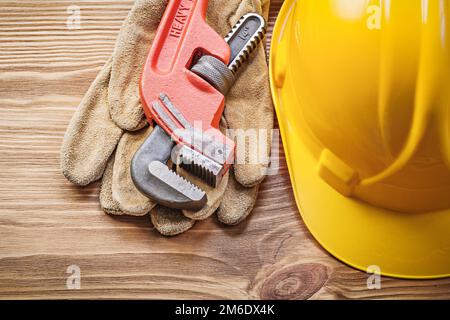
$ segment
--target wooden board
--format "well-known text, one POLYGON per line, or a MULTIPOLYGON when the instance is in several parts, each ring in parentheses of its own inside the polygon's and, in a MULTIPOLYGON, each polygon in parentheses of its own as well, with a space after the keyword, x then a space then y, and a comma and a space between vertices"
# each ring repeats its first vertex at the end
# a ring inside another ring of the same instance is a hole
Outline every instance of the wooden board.
MULTIPOLYGON (((99 183, 79 189, 65 180, 59 170, 59 149, 68 122, 81 98, 112 51, 117 33, 133 1, 110 0, 8 1, 0 0, 0 298, 186 298, 203 299, 214 298, 235 299, 420 298, 450 298, 450 280, 422 281, 406 281, 382 278, 382 290, 368 290, 366 283, 368 275, 348 267, 328 255, 311 237, 299 216, 293 197, 282 150, 279 175, 268 177, 262 187, 255 210, 247 221, 236 227, 223 227, 215 217, 199 223, 189 232, 174 238, 164 238, 155 231, 149 218, 112 218, 101 211, 98 204, 99 183), (78 265, 81 271, 81 290, 70 290, 66 287, 67 269, 71 265, 78 265), (67 8, 74 4, 80 6, 82 29, 72 30, 67 28, 67 8)), ((280 1, 273 4, 270 24, 273 24, 280 1)))

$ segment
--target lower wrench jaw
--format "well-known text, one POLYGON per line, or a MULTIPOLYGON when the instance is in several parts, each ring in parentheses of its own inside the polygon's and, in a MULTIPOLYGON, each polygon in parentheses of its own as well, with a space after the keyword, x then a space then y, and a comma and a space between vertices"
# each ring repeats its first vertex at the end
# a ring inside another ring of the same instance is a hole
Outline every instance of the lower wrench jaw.
POLYGON ((151 134, 146 140, 135 154, 131 162, 130 171, 132 180, 137 189, 145 196, 157 203, 170 208, 193 211, 197 211, 202 209, 206 205, 207 199, 206 193, 193 185, 169 169, 165 163, 170 157, 171 151, 174 144, 162 128, 156 126, 151 134))
POLYGON ((153 183, 151 187, 153 194, 152 199, 156 202, 175 209, 183 209, 191 211, 197 211, 203 208, 206 204, 207 200, 207 196, 205 192, 176 173, 168 168, 165 164, 157 161, 153 161, 148 165, 149 181, 153 183))
POLYGON ((161 170, 165 170, 170 171, 165 164, 156 161, 151 163, 145 174, 140 170, 136 170, 137 166, 133 165, 131 167, 131 173, 132 179, 137 189, 144 195, 158 204, 169 208, 182 210, 197 211, 201 210, 207 204, 207 197, 206 193, 198 189, 194 193, 184 192, 180 191, 168 184, 160 177, 161 170), (155 170, 159 170, 157 175, 153 174, 155 170), (149 168, 154 166, 153 170, 149 168))

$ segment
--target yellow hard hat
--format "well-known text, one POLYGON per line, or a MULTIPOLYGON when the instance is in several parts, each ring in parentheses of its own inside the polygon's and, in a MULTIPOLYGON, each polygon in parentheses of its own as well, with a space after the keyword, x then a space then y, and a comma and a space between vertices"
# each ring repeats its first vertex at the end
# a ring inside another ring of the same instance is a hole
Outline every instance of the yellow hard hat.
POLYGON ((270 56, 270 70, 272 93, 279 122, 295 197, 304 222, 317 240, 326 250, 347 264, 362 270, 379 270, 384 275, 405 278, 437 278, 450 276, 450 0, 286 0, 275 25, 270 56))

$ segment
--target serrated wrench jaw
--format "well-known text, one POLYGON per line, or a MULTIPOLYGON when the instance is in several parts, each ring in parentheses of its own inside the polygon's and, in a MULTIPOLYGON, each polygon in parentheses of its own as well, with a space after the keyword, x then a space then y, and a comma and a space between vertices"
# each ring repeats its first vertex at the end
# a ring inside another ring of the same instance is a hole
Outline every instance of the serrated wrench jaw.
POLYGON ((263 39, 267 30, 266 22, 262 16, 256 13, 248 13, 242 17, 233 27, 229 34, 224 38, 231 48, 231 55, 228 67, 235 74, 239 69, 248 59, 251 54, 263 39))
POLYGON ((177 159, 179 166, 195 176, 201 179, 209 185, 214 188, 218 187, 222 180, 222 179, 228 168, 228 167, 223 164, 218 163, 210 158, 207 157, 193 149, 185 146, 182 146, 178 153, 177 159))

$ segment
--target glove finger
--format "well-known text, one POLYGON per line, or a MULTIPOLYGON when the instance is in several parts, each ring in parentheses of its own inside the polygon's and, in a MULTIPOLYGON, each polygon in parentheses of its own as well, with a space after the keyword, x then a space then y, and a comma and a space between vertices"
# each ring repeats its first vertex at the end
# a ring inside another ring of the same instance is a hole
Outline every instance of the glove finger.
POLYGON ((271 2, 270 0, 261 0, 261 8, 262 16, 266 19, 264 20, 268 21, 269 17, 270 6, 271 2))
POLYGON ((137 130, 143 117, 143 110, 140 103, 139 90, 140 77, 147 55, 166 5, 166 1, 156 0, 137 0, 124 23, 118 36, 113 56, 114 56, 109 94, 110 108, 111 116, 118 126, 125 130, 132 131, 137 130))
POLYGON ((233 26, 238 22, 241 17, 247 13, 254 12, 262 14, 267 21, 268 11, 270 4, 270 0, 263 0, 262 4, 260 0, 231 0, 227 1, 219 0, 210 0, 208 4, 207 21, 219 34, 225 37, 233 26))
POLYGON ((243 186, 235 180, 233 173, 230 173, 229 181, 222 202, 217 212, 218 219, 223 223, 229 225, 236 225, 243 221, 250 213, 252 211, 257 198, 259 188, 259 184, 253 187, 248 188, 243 186))
MULTIPOLYGON (((264 47, 261 43, 256 51, 240 69, 237 75, 236 81, 227 96, 224 114, 236 144, 236 154, 235 177, 238 182, 247 187, 251 187, 261 182, 265 177, 269 160, 271 137, 271 130, 273 126, 274 116, 269 84, 269 78, 264 47)), ((249 12, 255 12, 263 14, 267 20, 269 1, 264 1, 262 6, 260 1, 254 0, 245 0, 240 3, 236 10, 235 14, 230 16, 230 23, 235 24, 241 16, 249 12)))
POLYGON ((110 80, 111 66, 111 58, 99 73, 87 92, 73 116, 69 124, 65 134, 61 150, 61 166, 62 172, 68 180, 77 185, 86 185, 101 178, 103 174, 107 162, 114 150, 123 132, 110 118, 108 103, 108 85, 110 80))
POLYGON ((212 187, 207 184, 201 179, 193 176, 186 171, 179 167, 177 167, 177 173, 182 176, 195 185, 206 192, 207 196, 207 202, 205 207, 200 210, 195 212, 193 211, 183 210, 182 213, 187 217, 194 220, 204 220, 211 216, 217 209, 222 201, 225 190, 228 183, 228 172, 222 179, 220 185, 216 188, 212 187))
POLYGON ((238 5, 235 10, 233 15, 229 16, 230 22, 232 26, 244 15, 251 12, 257 13, 263 16, 267 22, 268 16, 268 5, 270 5, 270 1, 266 0, 242 0, 238 1, 238 5))
POLYGON ((126 214, 136 216, 142 216, 147 214, 156 204, 151 200, 142 194, 135 186, 132 180, 130 168, 132 159, 135 153, 152 131, 152 127, 149 126, 136 132, 125 132, 117 147, 115 158, 112 180, 112 197, 119 205, 120 210, 126 214))
POLYGON ((239 19, 233 22, 229 21, 230 17, 236 12, 241 0, 221 1, 223 0, 210 0, 208 4, 207 17, 207 21, 210 26, 219 34, 224 37, 229 33, 230 29, 239 19))
POLYGON ((152 223, 155 227, 162 235, 169 236, 174 236, 182 233, 188 230, 194 226, 195 221, 190 219, 186 217, 178 210, 171 209, 161 206, 156 206, 150 213, 152 223))
POLYGON ((113 199, 112 194, 112 181, 114 162, 115 158, 113 154, 108 161, 102 180, 101 188, 100 193, 99 199, 101 207, 106 213, 113 215, 123 215, 123 212, 121 212, 118 202, 113 199))
POLYGON ((269 156, 271 145, 271 131, 274 119, 272 103, 270 94, 264 55, 264 51, 261 47, 256 55, 250 59, 250 65, 243 67, 243 71, 237 79, 227 98, 227 104, 224 114, 229 124, 234 139, 236 143, 236 151, 235 174, 236 180, 243 185, 248 187, 253 186, 259 183, 264 179, 269 161, 269 156))

